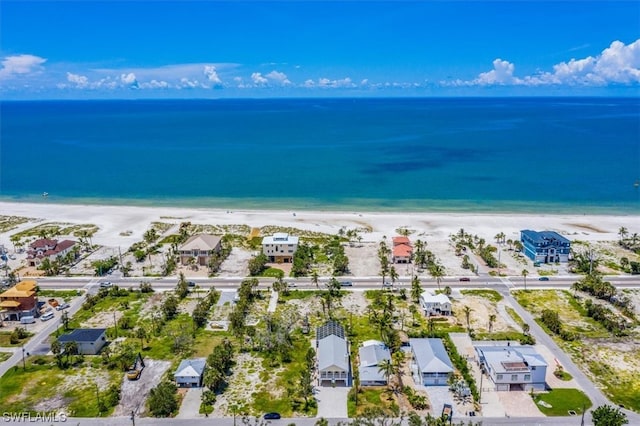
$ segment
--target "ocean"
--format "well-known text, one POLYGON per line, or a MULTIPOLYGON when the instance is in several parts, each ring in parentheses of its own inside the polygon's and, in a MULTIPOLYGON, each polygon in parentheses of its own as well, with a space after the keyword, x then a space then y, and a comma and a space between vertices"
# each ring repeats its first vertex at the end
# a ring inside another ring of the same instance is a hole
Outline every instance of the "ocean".
POLYGON ((640 100, 636 98, 344 98, 334 99, 160 100, 49 101, 1 102, 0 107, 0 199, 7 201, 143 205, 226 208, 307 209, 355 211, 457 211, 575 213, 640 213, 640 100))

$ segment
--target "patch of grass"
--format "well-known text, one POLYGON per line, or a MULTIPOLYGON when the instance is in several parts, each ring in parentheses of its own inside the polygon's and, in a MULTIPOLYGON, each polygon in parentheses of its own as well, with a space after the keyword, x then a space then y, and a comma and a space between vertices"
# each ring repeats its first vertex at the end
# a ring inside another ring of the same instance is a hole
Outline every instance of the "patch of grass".
POLYGON ((493 340, 504 341, 508 340, 515 341, 519 341, 523 338, 523 334, 515 331, 501 331, 503 332, 481 333, 476 333, 475 338, 477 340, 493 340))
POLYGON ((557 275, 559 271, 555 270, 550 270, 538 269, 537 272, 539 276, 550 276, 557 275))
POLYGON ((65 302, 70 300, 76 297, 80 294, 82 294, 82 290, 59 290, 43 289, 39 289, 37 293, 39 297, 44 298, 62 298, 65 302))
MULTIPOLYGON (((79 328, 82 323, 88 320, 97 313, 111 311, 113 310, 122 311, 122 304, 129 304, 130 308, 138 306, 137 307, 138 312, 141 305, 150 297, 151 293, 143 293, 136 291, 129 291, 120 296, 109 295, 99 300, 92 308, 88 309, 81 308, 73 317, 70 322, 70 328, 79 328), (139 305, 134 302, 140 301, 139 305)), ((136 312, 133 311, 127 315, 131 315, 136 312)))
POLYGON ((603 393, 609 397, 614 403, 623 405, 627 408, 640 413, 640 382, 638 379, 637 372, 614 370, 610 366, 600 362, 593 361, 589 363, 589 368, 592 374, 598 378, 598 382, 602 387, 603 393))
POLYGON ((315 290, 290 290, 287 294, 281 293, 278 297, 279 302, 281 301, 285 302, 291 300, 303 300, 312 298, 317 296, 322 292, 315 290))
POLYGON ((573 376, 565 371, 562 371, 557 374, 555 372, 554 375, 558 378, 563 381, 568 381, 572 380, 573 376))
POLYGON ((349 396, 347 401, 348 417, 352 418, 364 413, 368 409, 380 408, 387 413, 392 414, 391 407, 395 402, 393 398, 386 387, 361 387, 358 396, 358 405, 355 404, 355 393, 353 387, 349 394, 349 396))
POLYGON ((22 224, 26 223, 30 221, 34 221, 36 219, 31 218, 15 216, 6 216, 0 215, 0 233, 7 232, 17 227, 22 224))
POLYGON ((8 331, 4 331, 0 332, 0 347, 16 347, 21 345, 27 342, 33 335, 33 333, 28 333, 27 337, 23 339, 19 339, 18 343, 12 344, 10 340, 10 337, 12 333, 8 331))
POLYGON ((274 277, 272 278, 284 277, 284 273, 283 270, 276 268, 272 267, 268 267, 261 275, 261 276, 266 277, 274 277))
POLYGON ((582 391, 575 389, 555 389, 545 393, 535 394, 533 399, 536 403, 536 405, 542 413, 548 416, 567 416, 569 410, 573 410, 577 414, 582 414, 583 410, 587 410, 593 405, 589 399, 582 391), (537 403, 543 401, 552 406, 548 408, 537 403))
POLYGON ((0 362, 3 362, 10 358, 12 355, 12 353, 6 352, 0 352, 0 362))
POLYGON ((221 343, 225 337, 229 337, 231 335, 227 332, 214 332, 205 330, 201 330, 196 334, 196 338, 193 347, 193 357, 206 357, 212 353, 214 347, 221 343))
POLYGON ((494 290, 484 289, 474 289, 470 290, 460 290, 461 294, 466 295, 472 295, 482 297, 496 303, 500 302, 504 298, 501 294, 494 290))
POLYGON ((514 309, 509 306, 506 306, 505 308, 508 313, 521 327, 525 324, 523 320, 514 309))

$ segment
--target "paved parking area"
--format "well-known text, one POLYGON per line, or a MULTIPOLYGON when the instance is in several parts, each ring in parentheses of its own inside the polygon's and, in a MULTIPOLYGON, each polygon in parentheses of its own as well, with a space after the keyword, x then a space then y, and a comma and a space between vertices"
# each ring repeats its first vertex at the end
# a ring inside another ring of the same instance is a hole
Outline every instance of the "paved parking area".
POLYGON ((315 388, 315 397, 317 401, 318 407, 317 417, 330 418, 347 418, 347 398, 350 387, 321 387, 319 386, 315 388))
POLYGON ((516 417, 546 417, 536 406, 533 400, 528 392, 520 391, 512 391, 510 392, 505 391, 501 392, 496 392, 505 412, 505 416, 516 417))
POLYGON ((234 301, 237 294, 237 290, 223 290, 220 292, 220 296, 218 301, 216 305, 218 306, 222 306, 226 303, 233 304, 234 301))

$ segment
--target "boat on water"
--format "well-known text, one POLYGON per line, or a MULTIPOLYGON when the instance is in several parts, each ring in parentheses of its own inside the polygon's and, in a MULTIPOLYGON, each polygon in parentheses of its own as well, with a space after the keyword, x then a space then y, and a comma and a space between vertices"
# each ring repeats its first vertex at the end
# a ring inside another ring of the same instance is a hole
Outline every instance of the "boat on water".
POLYGON ((43 192, 42 195, 42 197, 48 197, 49 193, 48 195, 48 192, 43 192))

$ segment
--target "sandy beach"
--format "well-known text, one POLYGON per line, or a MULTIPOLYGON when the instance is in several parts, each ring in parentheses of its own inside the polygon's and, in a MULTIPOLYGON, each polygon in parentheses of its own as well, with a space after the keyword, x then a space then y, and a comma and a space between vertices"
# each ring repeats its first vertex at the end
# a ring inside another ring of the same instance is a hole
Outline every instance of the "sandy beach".
MULTIPOLYGON (((339 233, 339 228, 369 230, 363 234, 364 241, 376 241, 384 237, 396 236, 398 228, 409 228, 411 234, 427 241, 447 241, 450 235, 462 228, 469 233, 476 234, 490 242, 498 232, 503 232, 507 239, 519 239, 521 229, 552 230, 573 239, 585 241, 609 241, 618 239, 618 231, 623 225, 632 233, 640 231, 640 217, 633 215, 572 215, 465 213, 422 212, 418 213, 395 213, 304 211, 250 210, 226 210, 199 208, 138 207, 132 206, 74 205, 0 202, 0 215, 32 218, 45 222, 58 222, 74 224, 95 224, 100 228, 93 238, 94 243, 106 246, 126 246, 140 240, 152 222, 179 223, 188 221, 194 224, 229 225, 237 224, 259 227, 268 225, 289 227, 332 234, 339 233)), ((32 221, 0 235, 0 243, 11 248, 10 236, 20 230, 35 226, 32 221)))

